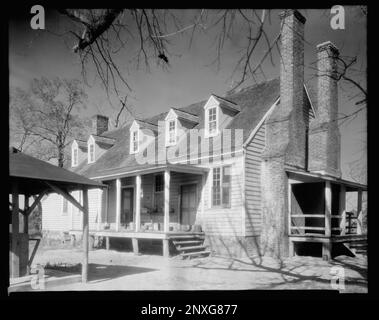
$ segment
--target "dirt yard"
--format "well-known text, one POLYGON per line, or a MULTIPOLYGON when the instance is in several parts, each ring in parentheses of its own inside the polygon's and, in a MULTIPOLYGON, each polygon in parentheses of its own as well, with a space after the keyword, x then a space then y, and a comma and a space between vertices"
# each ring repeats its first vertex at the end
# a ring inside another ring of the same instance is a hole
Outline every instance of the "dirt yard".
MULTIPOLYGON (((331 289, 332 267, 342 266, 345 278, 345 289, 340 292, 367 292, 367 258, 364 254, 353 257, 341 256, 329 263, 320 258, 310 257, 295 257, 281 261, 276 261, 270 258, 240 259, 234 259, 222 257, 213 257, 184 260, 177 256, 168 259, 157 255, 141 255, 137 256, 130 252, 123 252, 102 249, 89 252, 90 267, 89 272, 89 282, 85 284, 78 283, 74 284, 57 286, 52 290, 234 290, 257 289, 331 289)), ((52 249, 40 248, 33 263, 48 264, 75 264, 80 263, 82 254, 80 249, 52 249)))

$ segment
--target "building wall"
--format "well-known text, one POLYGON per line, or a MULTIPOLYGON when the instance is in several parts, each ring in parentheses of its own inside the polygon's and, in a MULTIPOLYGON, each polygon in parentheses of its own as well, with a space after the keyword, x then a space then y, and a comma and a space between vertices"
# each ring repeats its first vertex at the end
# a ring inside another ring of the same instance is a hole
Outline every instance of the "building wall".
MULTIPOLYGON (((66 214, 63 213, 63 197, 55 193, 52 193, 45 198, 42 202, 42 231, 50 231, 67 232, 71 230, 82 230, 82 215, 81 211, 69 202, 68 205, 68 209, 66 214)), ((97 227, 97 223, 99 216, 101 213, 101 206, 102 190, 98 189, 92 189, 88 191, 89 209, 89 226, 90 230, 95 230, 97 227)), ((79 191, 76 191, 70 194, 77 200, 79 200, 79 191)))
POLYGON ((239 156, 208 164, 210 171, 207 177, 204 192, 204 214, 201 213, 201 206, 198 212, 197 219, 197 223, 201 224, 205 233, 210 236, 219 235, 229 237, 243 236, 244 225, 243 198, 243 156, 239 156), (212 168, 227 164, 231 164, 231 204, 230 208, 212 207, 211 202, 212 170, 212 168))
POLYGON ((246 201, 245 210, 245 236, 256 236, 260 234, 262 222, 262 210, 261 187, 261 154, 265 146, 265 125, 262 125, 256 133, 250 143, 246 146, 245 159, 245 197, 246 201))

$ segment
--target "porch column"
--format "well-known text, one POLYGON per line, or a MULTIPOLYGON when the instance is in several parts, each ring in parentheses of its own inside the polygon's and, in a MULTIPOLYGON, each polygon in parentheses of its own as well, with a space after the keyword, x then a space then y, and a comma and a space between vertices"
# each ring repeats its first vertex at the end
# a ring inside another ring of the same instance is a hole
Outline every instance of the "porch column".
POLYGON ((100 209, 98 206, 98 214, 97 225, 97 229, 99 232, 101 228, 102 218, 102 214, 103 202, 102 202, 104 197, 103 196, 104 192, 103 188, 101 191, 100 198, 100 209))
POLYGON ((170 171, 166 169, 164 173, 164 232, 168 232, 169 230, 169 213, 170 207, 169 209, 169 204, 170 198, 169 200, 170 192, 170 171))
POLYGON ((88 188, 84 186, 83 191, 83 210, 82 214, 83 228, 83 250, 84 256, 83 254, 82 271, 82 282, 85 283, 88 281, 88 261, 89 239, 89 235, 88 214, 88 188))
POLYGON ((29 203, 29 197, 28 195, 24 195, 24 206, 23 223, 23 233, 28 234, 28 219, 29 213, 28 215, 29 203))
POLYGON ((325 236, 330 237, 331 237, 331 202, 332 198, 331 191, 331 183, 328 181, 326 181, 325 184, 325 236))
POLYGON ((138 175, 134 178, 136 178, 135 182, 136 186, 136 204, 135 208, 136 208, 135 230, 137 233, 140 229, 141 221, 141 175, 138 175))
POLYGON ((326 181, 325 184, 325 236, 327 237, 326 241, 322 245, 322 255, 324 260, 330 260, 331 256, 332 244, 330 240, 331 234, 331 202, 332 198, 331 191, 331 183, 328 181, 326 181))
POLYGON ((205 197, 206 181, 206 174, 205 172, 202 176, 202 182, 201 199, 201 218, 202 220, 204 216, 205 204, 205 197))
POLYGON ((12 267, 11 274, 12 278, 20 277, 19 276, 20 267, 19 262, 20 262, 19 255, 19 242, 18 238, 19 230, 19 201, 18 186, 16 181, 13 181, 12 186, 12 242, 11 263, 12 267))
POLYGON ((121 179, 116 179, 116 231, 119 231, 120 225, 121 207, 121 179))
POLYGON ((362 215, 362 190, 360 189, 358 190, 357 201, 357 234, 360 235, 362 234, 362 220, 363 222, 362 215))
POLYGON ((346 187, 343 185, 340 186, 339 203, 339 210, 340 222, 340 226, 341 230, 340 235, 345 235, 346 231, 346 187))

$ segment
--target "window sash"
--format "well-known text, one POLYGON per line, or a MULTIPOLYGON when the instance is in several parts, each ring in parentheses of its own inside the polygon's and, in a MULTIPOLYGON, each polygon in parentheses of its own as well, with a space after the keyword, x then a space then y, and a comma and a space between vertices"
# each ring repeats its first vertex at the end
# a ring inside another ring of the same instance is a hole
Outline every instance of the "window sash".
POLYGON ((94 144, 90 144, 89 148, 90 156, 90 162, 94 162, 94 144))
POLYGON ((175 143, 176 141, 175 133, 176 129, 176 125, 175 120, 171 120, 173 121, 169 121, 169 128, 168 133, 169 139, 169 143, 175 143))
POLYGON ((217 112, 216 107, 215 107, 208 110, 208 132, 211 134, 217 131, 217 112))
POLYGON ((73 152, 73 164, 75 167, 78 163, 78 149, 74 149, 73 152))
POLYGON ((132 150, 133 152, 137 152, 138 148, 138 132, 137 130, 132 132, 132 150))
POLYGON ((230 174, 231 166, 231 165, 213 168, 212 195, 212 206, 215 207, 219 206, 226 207, 230 207, 231 203, 231 172, 230 174))

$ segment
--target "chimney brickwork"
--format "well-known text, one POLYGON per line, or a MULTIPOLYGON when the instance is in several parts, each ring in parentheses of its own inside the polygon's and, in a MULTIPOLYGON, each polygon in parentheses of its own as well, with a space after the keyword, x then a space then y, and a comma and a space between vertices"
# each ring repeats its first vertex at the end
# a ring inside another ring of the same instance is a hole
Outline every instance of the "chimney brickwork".
POLYGON ((279 14, 282 20, 281 35, 280 100, 280 105, 276 107, 266 122, 266 147, 262 155, 261 182, 262 190, 262 217, 261 250, 263 254, 279 257, 286 257, 289 253, 288 222, 288 180, 285 168, 289 166, 299 169, 306 169, 306 130, 308 118, 303 111, 304 101, 304 38, 304 24, 306 19, 297 10, 289 9, 279 14))
POLYGON ((316 117, 311 124, 309 134, 309 160, 308 167, 309 171, 318 172, 341 178, 340 161, 340 134, 337 121, 338 107, 338 90, 336 77, 337 73, 337 60, 339 52, 333 43, 329 42, 325 42, 317 46, 317 64, 318 76, 317 81, 318 85, 317 104, 317 112, 316 117))
POLYGON ((93 134, 98 135, 98 136, 107 131, 108 131, 108 124, 109 120, 108 117, 101 115, 94 115, 92 119, 92 126, 93 134))

